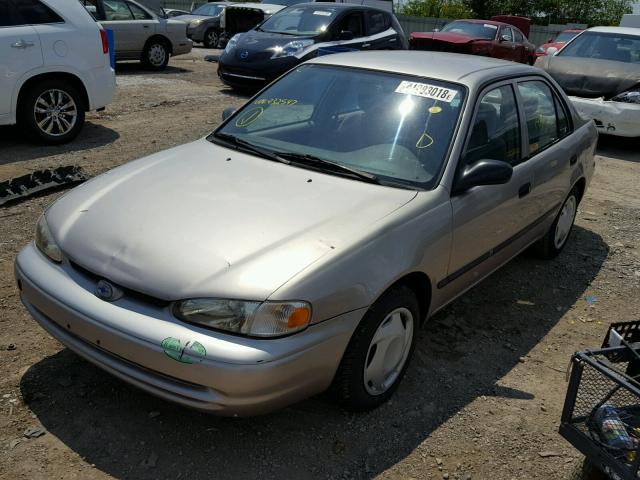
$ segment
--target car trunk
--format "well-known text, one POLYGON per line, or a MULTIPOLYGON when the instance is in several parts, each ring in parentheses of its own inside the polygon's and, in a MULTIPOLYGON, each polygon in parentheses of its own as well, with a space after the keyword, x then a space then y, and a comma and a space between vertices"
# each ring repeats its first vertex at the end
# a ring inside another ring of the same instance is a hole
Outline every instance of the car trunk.
POLYGON ((231 36, 237 33, 249 31, 263 21, 265 17, 265 11, 256 8, 236 7, 227 7, 225 13, 225 23, 224 28, 227 35, 231 36))

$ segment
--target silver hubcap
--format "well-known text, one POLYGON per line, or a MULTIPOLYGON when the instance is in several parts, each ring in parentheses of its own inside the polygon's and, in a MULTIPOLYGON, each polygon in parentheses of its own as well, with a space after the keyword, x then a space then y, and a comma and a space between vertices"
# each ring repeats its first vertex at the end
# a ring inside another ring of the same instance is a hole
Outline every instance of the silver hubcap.
POLYGON ((576 199, 572 194, 566 201, 562 208, 556 226, 554 240, 555 247, 558 249, 562 247, 566 240, 573 224, 577 205, 576 199))
POLYGON ((166 58, 166 51, 164 47, 159 44, 154 44, 149 48, 148 57, 151 64, 155 66, 159 66, 163 64, 166 58))
POLYGON ((34 118, 39 128, 45 133, 52 136, 61 136, 66 134, 73 129, 76 123, 78 112, 76 104, 70 95, 61 90, 55 89, 51 89, 44 92, 37 98, 34 108, 34 118))
POLYGON ((372 395, 380 395, 387 391, 395 382, 407 361, 413 336, 414 323, 412 313, 407 308, 397 308, 388 314, 386 318, 382 321, 373 337, 368 349, 364 370, 364 385, 367 392, 372 395))

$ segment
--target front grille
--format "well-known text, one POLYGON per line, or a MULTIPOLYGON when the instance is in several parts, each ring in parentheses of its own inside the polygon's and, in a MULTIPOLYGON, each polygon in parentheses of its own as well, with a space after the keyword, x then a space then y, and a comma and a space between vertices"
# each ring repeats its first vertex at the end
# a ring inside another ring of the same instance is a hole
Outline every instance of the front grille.
POLYGON ((125 296, 141 302, 149 304, 162 308, 166 307, 172 302, 155 297, 130 289, 110 280, 110 279, 100 276, 85 268, 74 261, 68 260, 72 268, 86 277, 90 278, 93 282, 97 283, 100 280, 106 280, 119 287, 123 291, 125 296))

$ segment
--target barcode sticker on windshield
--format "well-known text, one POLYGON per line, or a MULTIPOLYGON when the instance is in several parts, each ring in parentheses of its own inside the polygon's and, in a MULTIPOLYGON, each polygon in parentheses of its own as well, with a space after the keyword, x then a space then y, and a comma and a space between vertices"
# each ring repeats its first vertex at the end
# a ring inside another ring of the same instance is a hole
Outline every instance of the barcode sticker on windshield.
POLYGON ((498 27, 496 25, 488 24, 484 24, 482 25, 486 28, 490 28, 496 30, 497 30, 498 27))
POLYGON ((397 93, 408 94, 443 101, 449 103, 456 97, 458 91, 454 89, 449 89, 423 83, 416 82, 402 81, 395 91, 397 93))
POLYGON ((314 15, 327 16, 331 16, 332 14, 332 12, 328 11, 314 11, 313 13, 314 15))

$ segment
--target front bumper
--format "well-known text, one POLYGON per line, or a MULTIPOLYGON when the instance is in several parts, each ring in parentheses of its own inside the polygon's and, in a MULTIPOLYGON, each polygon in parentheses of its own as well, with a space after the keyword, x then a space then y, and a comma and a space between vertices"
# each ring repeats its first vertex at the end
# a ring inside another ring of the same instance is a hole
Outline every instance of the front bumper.
POLYGON ((119 378, 157 396, 189 407, 229 416, 246 416, 264 413, 287 405, 325 390, 330 384, 351 336, 363 314, 363 310, 348 313, 309 327, 303 332, 279 339, 254 339, 215 332, 180 322, 171 315, 168 306, 154 305, 128 294, 111 304, 94 296, 95 279, 65 263, 61 265, 51 263, 32 243, 21 251, 16 260, 15 271, 22 301, 30 313, 43 328, 74 352, 119 378), (176 339, 182 344, 199 342, 206 352, 201 355, 190 353, 190 364, 176 360, 164 352, 163 341, 168 338, 176 339))
POLYGON ((254 89, 261 88, 270 83, 303 61, 295 57, 286 57, 253 63, 239 61, 235 59, 233 54, 223 54, 220 59, 218 65, 218 76, 224 83, 232 87, 254 89))
POLYGON ((621 102, 607 101, 602 98, 586 98, 570 96, 570 99, 579 113, 584 117, 588 119, 593 119, 599 131, 604 134, 626 137, 640 137, 640 105, 621 102))
POLYGON ((201 24, 196 27, 192 27, 189 25, 187 29, 187 36, 191 39, 196 42, 202 43, 204 39, 204 34, 208 26, 201 24))
POLYGON ((193 41, 188 38, 184 38, 179 41, 174 43, 172 55, 175 56, 190 53, 193 47, 193 41))

